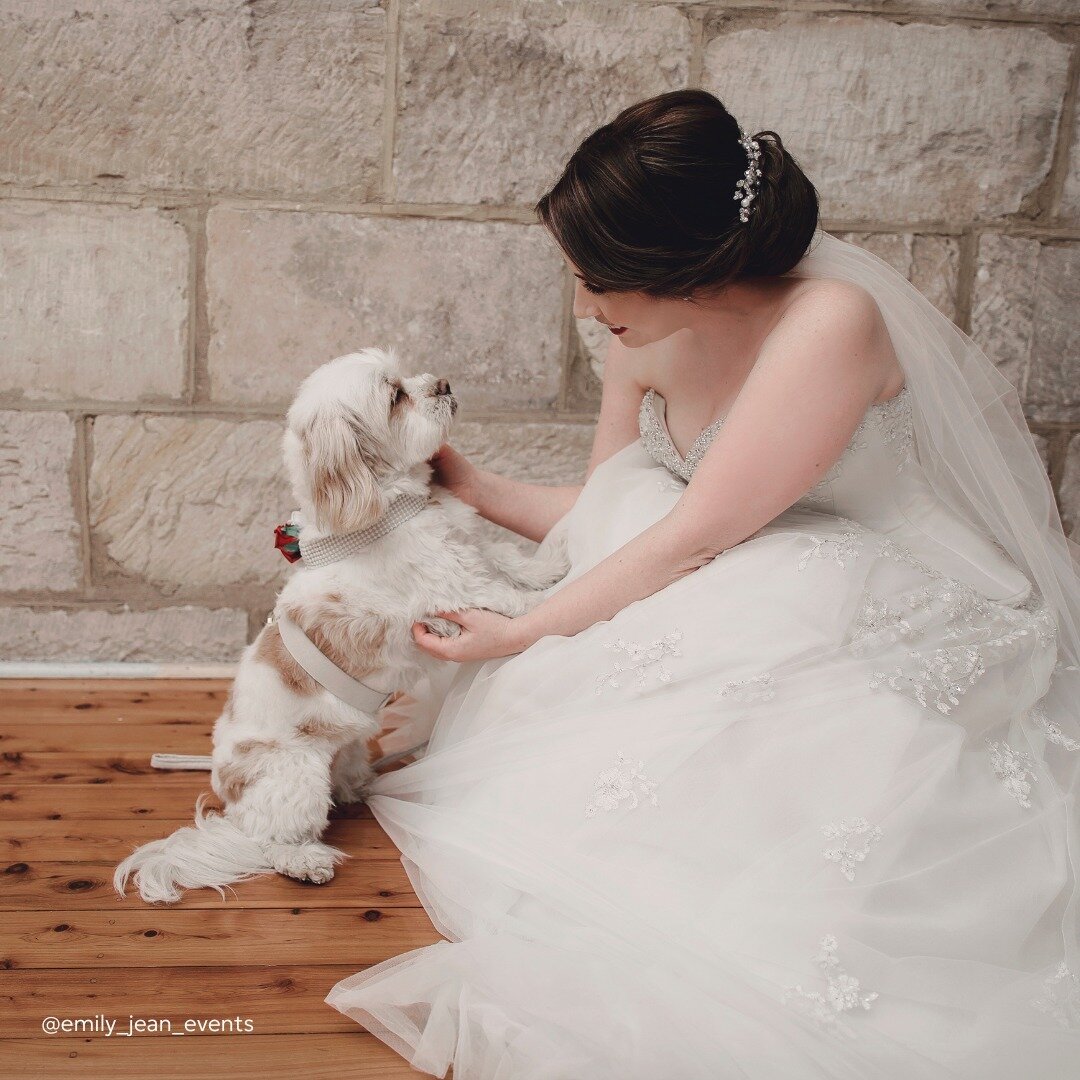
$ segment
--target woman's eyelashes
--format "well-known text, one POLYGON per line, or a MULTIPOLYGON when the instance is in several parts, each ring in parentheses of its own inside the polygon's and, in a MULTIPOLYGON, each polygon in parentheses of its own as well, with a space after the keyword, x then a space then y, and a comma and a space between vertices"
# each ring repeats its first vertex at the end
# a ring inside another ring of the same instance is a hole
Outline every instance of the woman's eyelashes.
POLYGON ((595 294, 603 293, 605 290, 586 281, 582 281, 582 284, 586 291, 595 294))

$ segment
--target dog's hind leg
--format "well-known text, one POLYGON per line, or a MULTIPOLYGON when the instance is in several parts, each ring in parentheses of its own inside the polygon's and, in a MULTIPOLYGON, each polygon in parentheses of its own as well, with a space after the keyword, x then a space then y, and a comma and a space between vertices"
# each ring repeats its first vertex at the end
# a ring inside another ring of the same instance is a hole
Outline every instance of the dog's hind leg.
POLYGON ((272 754, 264 754, 258 775, 247 784, 237 800, 228 807, 227 814, 241 829, 259 844, 275 871, 298 880, 322 884, 334 877, 336 863, 347 857, 345 853, 322 842, 321 838, 327 826, 331 802, 330 765, 334 749, 328 741, 305 740, 304 744, 284 745, 272 754))
POLYGON ((335 755, 331 767, 332 794, 334 802, 340 806, 363 800, 369 785, 378 775, 372 767, 371 761, 372 749, 370 735, 356 739, 340 749, 335 755))

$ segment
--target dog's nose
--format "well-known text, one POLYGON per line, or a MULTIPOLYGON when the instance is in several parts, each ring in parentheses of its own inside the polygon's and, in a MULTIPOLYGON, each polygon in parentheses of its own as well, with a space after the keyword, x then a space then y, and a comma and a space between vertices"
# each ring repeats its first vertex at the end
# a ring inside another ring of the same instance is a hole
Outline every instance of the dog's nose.
POLYGON ((435 385, 437 395, 447 395, 451 392, 449 382, 444 378, 439 378, 435 385))

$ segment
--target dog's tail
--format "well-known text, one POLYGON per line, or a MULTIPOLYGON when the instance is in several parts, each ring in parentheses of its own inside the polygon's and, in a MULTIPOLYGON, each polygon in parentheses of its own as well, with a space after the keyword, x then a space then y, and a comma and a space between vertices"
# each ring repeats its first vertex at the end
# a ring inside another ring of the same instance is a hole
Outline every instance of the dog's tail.
POLYGON ((209 794, 203 792, 196 802, 194 826, 184 826, 165 838, 142 845, 117 866, 113 880, 117 892, 123 898, 129 878, 133 875, 143 901, 173 903, 180 899, 184 888, 213 887, 225 898, 223 886, 274 870, 262 848, 222 814, 204 812, 203 805, 209 794))

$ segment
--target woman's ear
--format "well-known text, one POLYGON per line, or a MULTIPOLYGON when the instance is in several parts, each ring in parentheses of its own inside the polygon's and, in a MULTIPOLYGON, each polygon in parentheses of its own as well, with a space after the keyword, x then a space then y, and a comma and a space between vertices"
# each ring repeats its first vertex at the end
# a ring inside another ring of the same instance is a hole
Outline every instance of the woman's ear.
POLYGON ((364 528, 374 523, 386 510, 386 498, 379 485, 374 471, 377 458, 371 438, 349 413, 323 410, 299 434, 306 461, 311 498, 318 528, 335 533, 348 532, 364 528))

